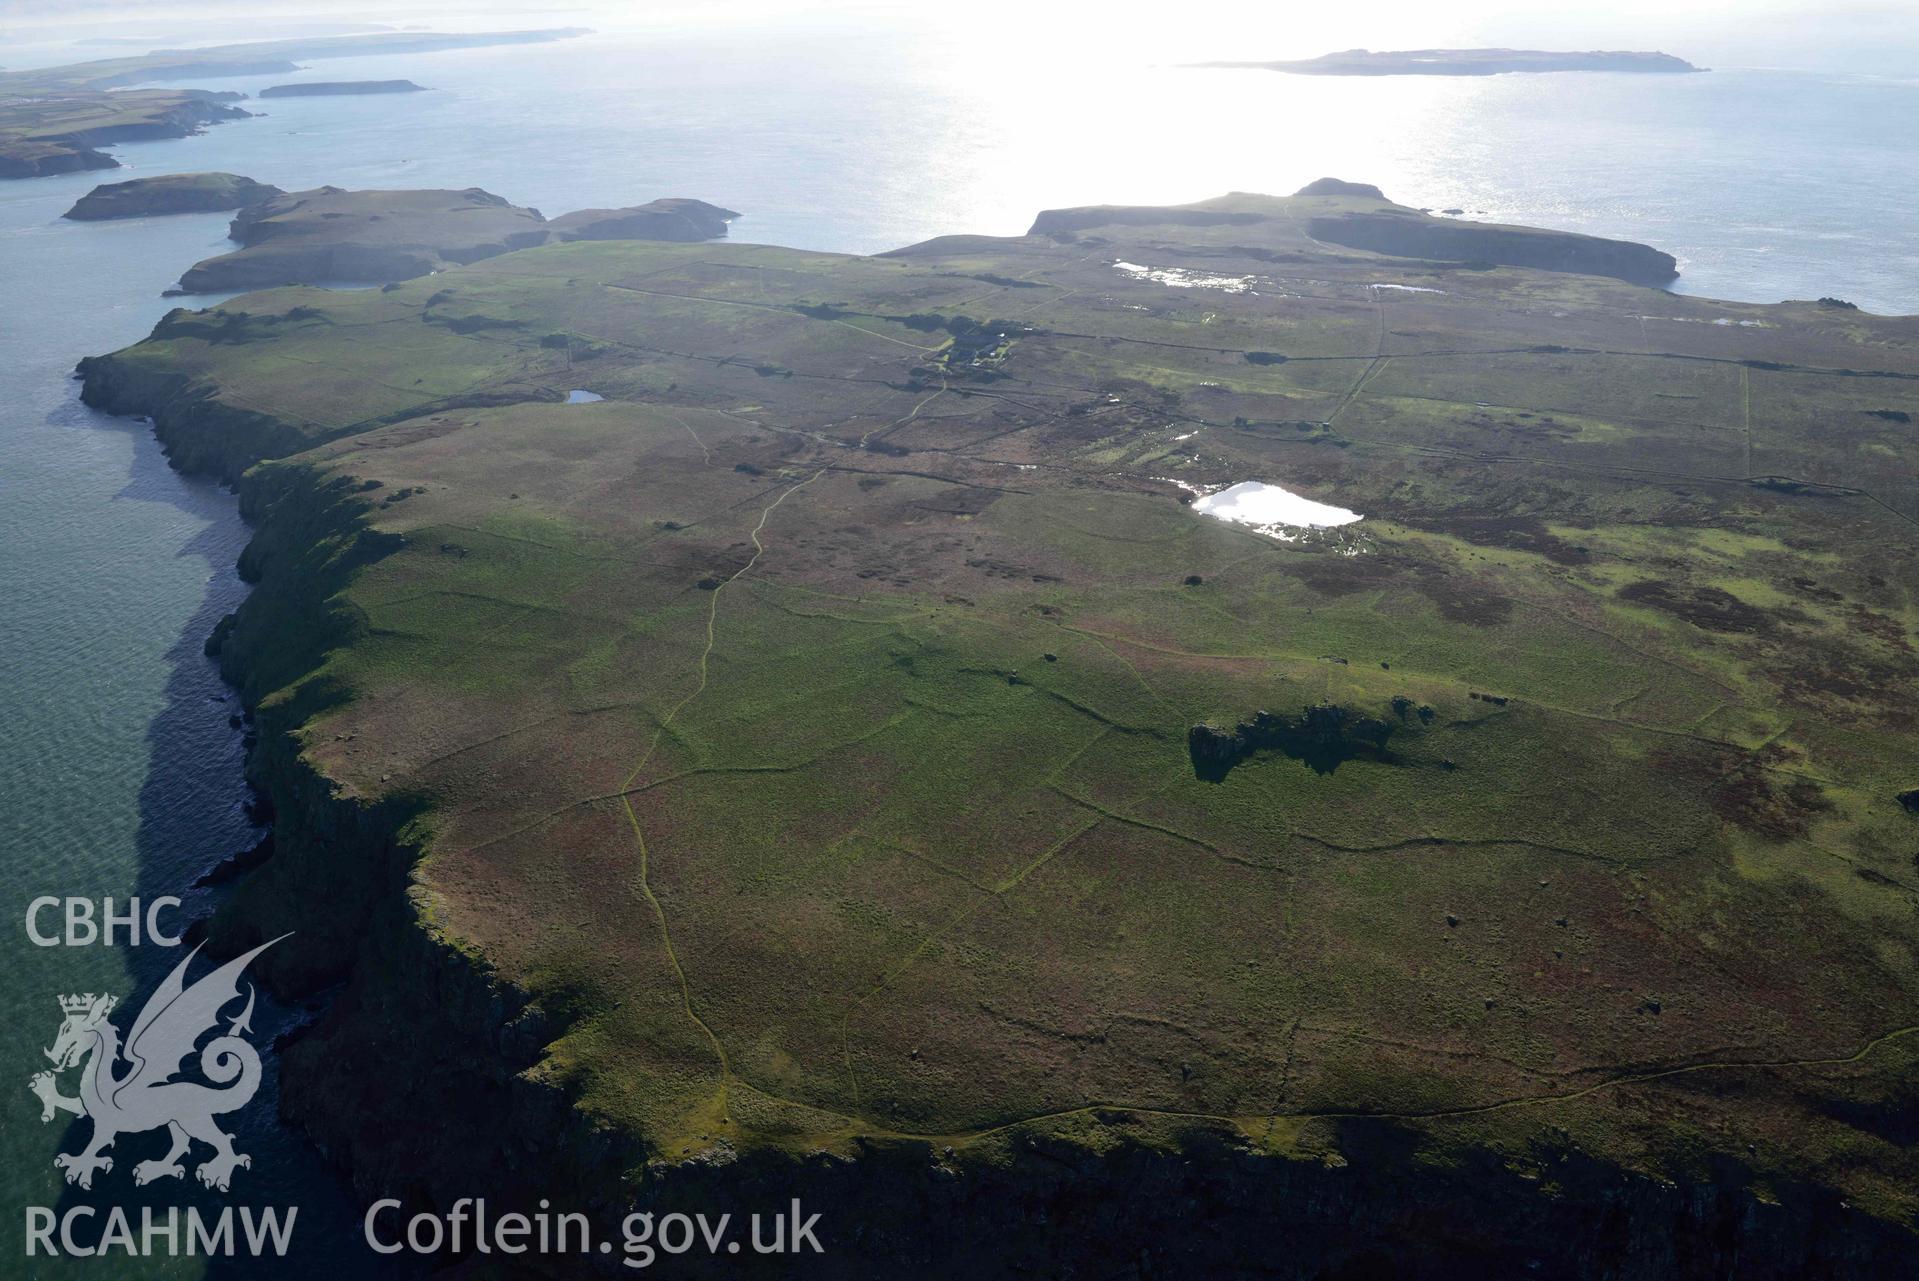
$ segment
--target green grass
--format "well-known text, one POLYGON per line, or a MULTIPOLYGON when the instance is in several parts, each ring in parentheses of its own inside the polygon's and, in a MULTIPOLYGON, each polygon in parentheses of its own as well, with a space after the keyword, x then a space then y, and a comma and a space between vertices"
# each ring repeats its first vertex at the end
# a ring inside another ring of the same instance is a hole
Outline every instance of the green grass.
MULTIPOLYGON (((676 1155, 718 1143, 843 1147, 858 1133, 991 1146, 1012 1122, 1078 1135, 1091 1106, 1206 1117, 1289 1151, 1328 1141, 1325 1116, 1388 1112, 1446 1143, 1524 1147, 1549 1126, 1605 1157, 1656 1168, 1711 1145, 1846 1189, 1885 1214, 1910 1210, 1911 1153, 1822 1109, 1822 1098, 1891 1088, 1919 1010, 1911 820, 1891 798, 1919 780, 1910 716, 1918 583, 1901 496, 1910 427, 1857 410, 1907 404, 1906 381, 1747 369, 1740 343, 1779 363, 1919 372, 1896 327, 1774 307, 1762 331, 1665 321, 1712 305, 1581 278, 1442 272, 1443 300, 1378 304, 1364 286, 1402 268, 1361 259, 1311 261, 1315 290, 1205 296, 1121 277, 1111 258, 1276 276, 1244 236, 1305 252, 1277 227, 1107 229, 1122 241, 864 261, 757 247, 579 244, 528 251, 383 293, 254 295, 223 311, 307 316, 232 343, 175 337, 119 356, 334 439, 297 462, 363 484, 364 523, 404 542, 321 589, 353 627, 313 670, 347 693, 307 727, 308 759, 355 796, 420 796, 434 833, 417 874, 444 930, 571 1018, 540 1071, 580 1088, 584 1106, 676 1155), (1351 759, 1327 774, 1273 751, 1210 783, 1195 776, 1186 731, 1329 702, 1393 723, 1391 763, 1351 759), (1265 478, 1366 513, 1364 522, 1287 543, 1195 516, 1165 475, 1207 485, 1265 478), (884 317, 1013 314, 1034 318, 992 377, 929 374, 934 335, 884 317), (1815 495, 1747 484, 1788 448, 1798 476, 1868 492, 1815 495), (575 385, 613 397, 590 407, 531 402, 575 385), (458 409, 435 400, 480 391, 523 403, 458 409), (1348 357, 1255 366, 1239 350, 1348 357), (589 358, 539 346, 556 331, 593 344, 589 358), (427 315, 513 321, 460 335, 427 315)), ((270 572, 251 612, 294 590, 270 572)))

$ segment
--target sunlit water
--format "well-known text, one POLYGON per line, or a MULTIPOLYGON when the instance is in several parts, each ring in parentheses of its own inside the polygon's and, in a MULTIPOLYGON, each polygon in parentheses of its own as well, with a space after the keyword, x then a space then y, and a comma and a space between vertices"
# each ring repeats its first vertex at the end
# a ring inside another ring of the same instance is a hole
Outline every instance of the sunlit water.
MULTIPOLYGON (((75 358, 137 340, 170 305, 157 296, 189 263, 223 248, 224 214, 102 224, 62 223, 57 215, 97 181, 195 169, 228 169, 283 186, 480 186, 552 213, 678 194, 742 210, 735 238, 866 253, 949 232, 1020 233, 1045 206, 1192 201, 1232 190, 1287 192, 1323 174, 1376 183, 1404 203, 1643 240, 1680 257, 1683 289, 1752 301, 1837 294, 1879 311, 1919 311, 1919 223, 1909 208, 1919 169, 1919 84, 1895 79, 1731 71, 1688 77, 1573 76, 1368 80, 1300 79, 1260 72, 1038 63, 983 43, 957 49, 857 32, 729 37, 596 37, 574 43, 317 63, 307 78, 413 78, 434 91, 400 97, 292 99, 252 105, 271 114, 186 140, 119 147, 125 170, 0 185, 0 576, 0 831, 6 967, 0 977, 0 1175, 8 1200, 0 1256, 18 1260, 19 1205, 56 1203, 63 1191, 48 1163, 66 1128, 42 1125, 24 1084, 54 1032, 63 990, 132 990, 169 957, 26 947, 19 920, 32 895, 176 893, 208 865, 249 842, 232 702, 199 650, 208 628, 243 592, 231 569, 245 535, 228 495, 169 471, 145 429, 79 407, 68 374, 75 358)), ((366 1260, 345 1199, 308 1150, 274 1129, 270 1097, 242 1117, 248 1195, 302 1205, 299 1245, 310 1265, 366 1260)), ((296 76, 202 82, 250 91, 296 76)), ((87 1275, 151 1275, 162 1269, 106 1267, 87 1275)))

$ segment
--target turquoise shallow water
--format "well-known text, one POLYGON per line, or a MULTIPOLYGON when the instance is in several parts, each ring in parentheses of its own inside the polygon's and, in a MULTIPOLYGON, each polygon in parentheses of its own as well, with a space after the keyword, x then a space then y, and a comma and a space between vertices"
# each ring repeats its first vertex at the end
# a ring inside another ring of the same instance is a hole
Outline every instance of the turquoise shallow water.
MULTIPOLYGON (((1645 240, 1681 257, 1684 290, 1759 301, 1836 294, 1878 311, 1919 312, 1919 224, 1908 203, 1919 178, 1919 81, 1742 70, 1673 78, 1607 76, 1351 82, 1150 66, 1010 66, 1003 53, 932 48, 883 36, 598 37, 568 44, 323 62, 307 78, 414 78, 435 91, 401 98, 315 98, 248 104, 271 113, 190 139, 118 148, 125 171, 0 184, 0 577, 0 956, 0 1186, 6 1193, 0 1271, 11 1275, 22 1204, 55 1204, 63 1192, 48 1161, 65 1131, 43 1126, 23 1085, 58 1024, 57 992, 130 989, 172 955, 27 947, 19 921, 34 894, 175 893, 208 865, 250 842, 233 705, 199 650, 206 631, 243 593, 231 567, 245 537, 229 495, 171 472, 144 427, 84 410, 67 375, 76 357, 136 341, 171 304, 158 296, 186 265, 221 249, 224 214, 87 225, 57 215, 101 178, 225 168, 284 186, 481 186, 553 213, 680 194, 743 210, 736 238, 866 253, 949 232, 1019 233, 1040 208, 1078 203, 1187 201, 1233 189, 1285 192, 1325 173, 1376 183, 1405 203, 1645 240)), ((250 1196, 302 1205, 298 1246, 309 1274, 364 1261, 345 1196, 298 1140, 277 1132, 265 1098, 249 1108, 241 1144, 257 1155, 250 1196)), ((191 1274, 144 1264, 87 1268, 89 1276, 191 1274)), ((206 82, 251 92, 286 76, 206 82)))

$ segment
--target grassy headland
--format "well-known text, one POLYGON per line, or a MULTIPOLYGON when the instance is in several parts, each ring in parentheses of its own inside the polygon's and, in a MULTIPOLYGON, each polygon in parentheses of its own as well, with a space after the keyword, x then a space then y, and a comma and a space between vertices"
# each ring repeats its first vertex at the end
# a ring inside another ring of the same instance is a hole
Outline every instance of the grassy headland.
MULTIPOLYGON (((278 856, 248 880, 216 934, 302 932, 274 954, 295 986, 351 973, 378 919, 433 940, 544 1012, 524 1075, 670 1164, 732 1152, 851 1153, 884 1143, 963 1163, 1054 1139, 1095 1150, 1206 1133, 1246 1154, 1337 1164, 1359 1118, 1394 1125, 1433 1164, 1490 1152, 1550 1195, 1566 1155, 1683 1181, 1732 1178, 1748 1203, 1838 1196, 1902 1240, 1919 1203, 1908 1112, 1919 1041, 1918 821, 1897 798, 1916 785, 1919 323, 1828 304, 1743 305, 1674 296, 1591 273, 1385 256, 1325 242, 1326 223, 1385 216, 1369 197, 1234 197, 1177 209, 1056 210, 1025 238, 950 237, 870 259, 734 244, 554 243, 370 292, 283 289, 168 318, 147 342, 85 365, 91 402, 150 415, 181 462, 247 477, 259 589, 222 638, 285 786, 278 856), (1362 522, 1283 539, 1194 514, 1190 493, 1252 478, 1363 513, 1362 522), (384 906, 325 891, 346 879, 337 813, 393 815, 384 906), (1195 759, 1194 726, 1230 727, 1264 710, 1288 721, 1224 771, 1195 759)), ((373 983, 309 1050, 313 1079, 387 999, 373 983)), ((383 1135, 331 1136, 376 1161, 383 1135)))

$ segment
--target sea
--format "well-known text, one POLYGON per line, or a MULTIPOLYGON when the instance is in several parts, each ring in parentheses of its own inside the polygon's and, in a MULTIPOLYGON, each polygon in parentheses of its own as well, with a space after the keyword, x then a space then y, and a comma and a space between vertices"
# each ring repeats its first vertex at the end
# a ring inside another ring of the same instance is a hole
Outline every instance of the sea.
MULTIPOLYGON (((480 187, 549 213, 692 196, 740 210, 733 239, 865 254, 948 233, 1020 234, 1042 208, 1094 203, 1179 203, 1233 191, 1287 193, 1324 174, 1376 184, 1405 205, 1644 241, 1678 256, 1681 292, 1757 302, 1837 296, 1876 313, 1919 313, 1919 77, 1727 67, 1689 76, 1600 74, 1355 80, 1162 65, 1147 57, 1044 61, 990 40, 943 43, 884 28, 778 29, 737 22, 722 29, 595 34, 566 42, 321 61, 296 74, 194 80, 194 86, 246 92, 297 80, 412 78, 430 91, 402 96, 291 98, 241 104, 262 114, 185 139, 115 146, 121 170, 0 183, 0 957, 0 1273, 33 1277, 402 1276, 416 1269, 371 1255, 360 1241, 360 1204, 318 1151, 276 1122, 273 1081, 239 1118, 239 1147, 254 1157, 229 1197, 177 1184, 143 1194, 150 1204, 299 1206, 292 1256, 269 1264, 156 1258, 21 1261, 23 1207, 134 1204, 129 1169, 159 1137, 131 1135, 90 1194, 64 1186, 51 1158, 84 1139, 85 1124, 45 1123, 27 1085, 59 1027, 61 994, 109 991, 138 1000, 186 949, 32 945, 24 925, 34 898, 183 898, 166 926, 211 909, 217 890, 191 888, 206 868, 257 840, 244 785, 241 709, 201 651, 206 634, 245 594, 233 565, 248 535, 229 492, 170 470, 144 423, 99 415, 78 403, 73 362, 139 340, 176 301, 160 297, 186 266, 223 248, 226 214, 75 224, 59 215, 97 182, 193 170, 229 170, 284 187, 480 187)), ((255 1021, 265 1040, 315 1013, 270 1006, 255 1021)), ((72 59, 124 52, 75 48, 72 59)))

